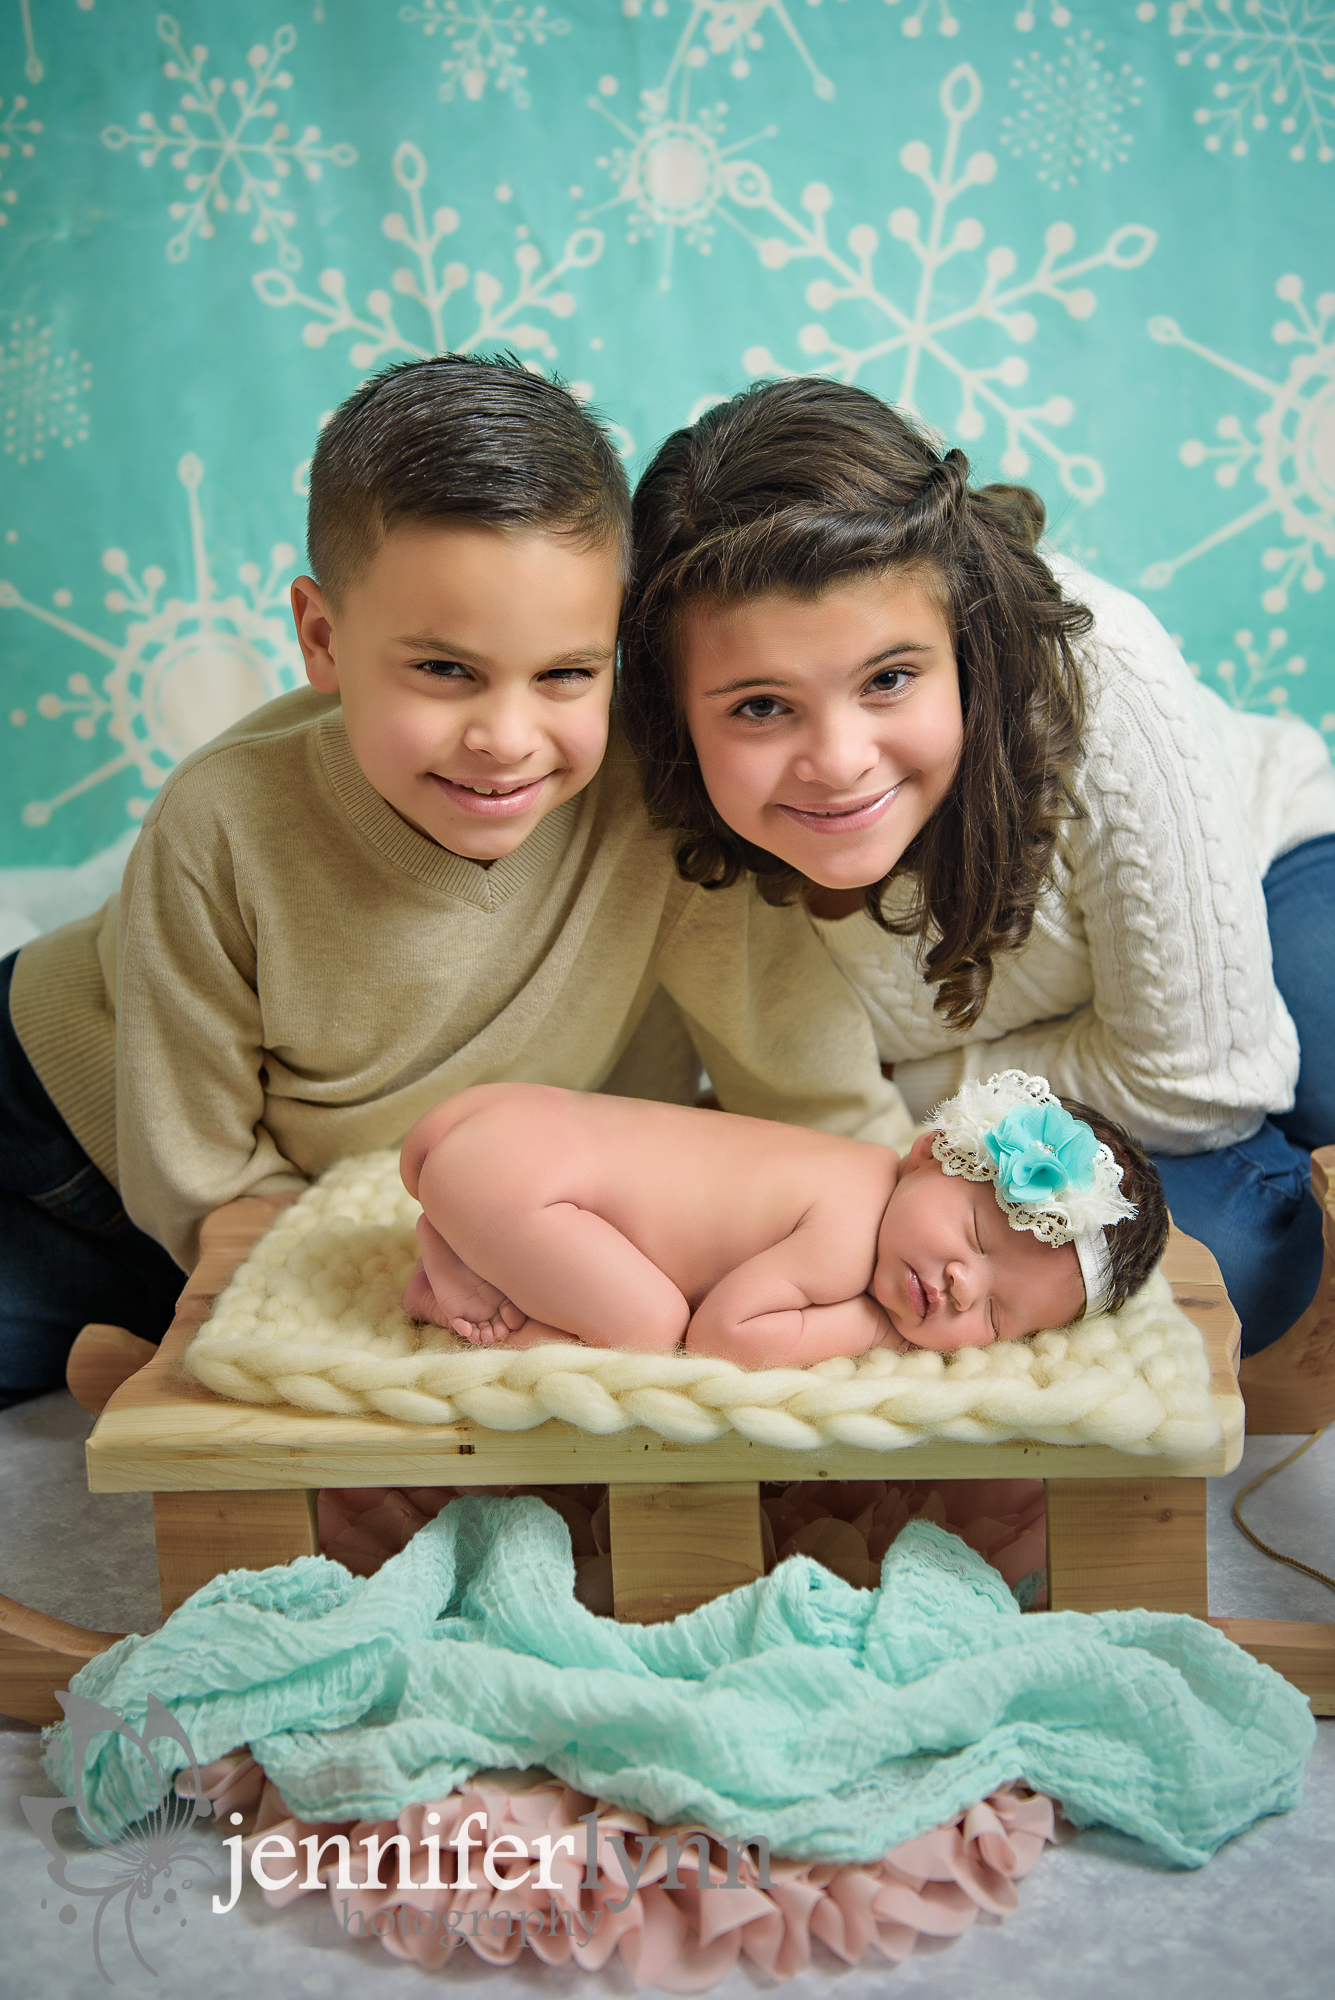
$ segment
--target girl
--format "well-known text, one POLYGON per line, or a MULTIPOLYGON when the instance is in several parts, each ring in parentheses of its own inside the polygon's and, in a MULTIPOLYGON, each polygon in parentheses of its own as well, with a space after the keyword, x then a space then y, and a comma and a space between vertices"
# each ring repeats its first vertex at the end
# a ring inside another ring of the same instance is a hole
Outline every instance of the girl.
POLYGON ((642 478, 635 500, 636 566, 623 632, 623 706, 655 819, 678 829, 677 867, 689 881, 723 886, 749 869, 772 901, 802 896, 826 944, 869 1010, 884 1061, 917 1117, 964 1081, 1006 1066, 1042 1071, 1060 1094, 1098 1103, 1153 1150, 1175 1220, 1215 1251, 1252 1353, 1281 1337, 1312 1299, 1321 1266, 1321 1214, 1308 1196, 1309 1150, 1335 1140, 1335 781, 1321 738, 1296 720, 1239 715, 1199 684, 1145 606, 1059 557, 1036 554, 1043 505, 1022 487, 969 488, 964 455, 939 451, 896 411, 854 387, 808 378, 756 386, 667 440, 642 478))

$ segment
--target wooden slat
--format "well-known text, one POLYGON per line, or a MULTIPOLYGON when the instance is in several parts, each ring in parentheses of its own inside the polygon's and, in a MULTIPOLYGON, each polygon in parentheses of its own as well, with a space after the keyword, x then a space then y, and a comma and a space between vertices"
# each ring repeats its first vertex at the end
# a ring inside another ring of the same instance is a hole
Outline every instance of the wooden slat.
POLYGON ((303 1489, 216 1493, 155 1492, 154 1521, 163 1619, 214 1576, 231 1568, 263 1569, 319 1552, 315 1490, 303 1489))
POLYGON ((88 1660, 111 1647, 122 1635, 79 1628, 0 1596, 0 1714, 39 1725, 58 1720, 62 1712, 55 1696, 88 1660))
POLYGON ((1274 1668, 1309 1697, 1314 1714, 1321 1716, 1335 1715, 1335 1623, 1324 1623, 1224 1617, 1212 1617, 1209 1622, 1258 1660, 1274 1668))
POLYGON ((1240 1368, 1240 1385, 1246 1401, 1246 1428, 1252 1435, 1310 1433, 1335 1420, 1335 1146, 1326 1146, 1312 1154, 1312 1193, 1323 1209, 1323 1269, 1313 1301, 1293 1327, 1275 1344, 1248 1358, 1240 1368))
POLYGON ((762 1575, 763 1563, 758 1484, 754 1483, 696 1482, 685 1484, 610 1485, 609 1514, 615 1612, 619 1621, 645 1623, 666 1621, 762 1575))
MULTIPOLYGON (((733 1433, 710 1445, 679 1445, 638 1427, 610 1436, 593 1436, 554 1420, 528 1432, 500 1432, 468 1422, 438 1426, 407 1425, 379 1416, 337 1417, 280 1406, 247 1405, 220 1398, 185 1374, 180 1359, 216 1295, 283 1204, 249 1199, 219 1211, 205 1225, 201 1261, 185 1292, 177 1319, 154 1359, 112 1395, 87 1444, 88 1476, 91 1490, 228 1490, 335 1485, 626 1483, 864 1478, 880 1474, 898 1479, 997 1477, 1142 1479, 1148 1471, 1184 1476, 1218 1475, 1234 1469, 1241 1455, 1241 1437, 1190 1460, 1149 1460, 1099 1445, 1065 1446, 1019 1441, 996 1446, 932 1442, 888 1454, 835 1445, 808 1452, 759 1446, 733 1433)), ((1165 1262, 1184 1310, 1202 1327, 1217 1392, 1237 1396, 1232 1361, 1237 1325, 1210 1252, 1175 1233, 1165 1262)))
POLYGON ((1205 1479, 1145 1478, 1139 1481, 1066 1480, 1047 1483, 1048 1589, 1050 1610, 1096 1611, 1139 1608, 1186 1613, 1203 1618, 1208 1614, 1205 1479))

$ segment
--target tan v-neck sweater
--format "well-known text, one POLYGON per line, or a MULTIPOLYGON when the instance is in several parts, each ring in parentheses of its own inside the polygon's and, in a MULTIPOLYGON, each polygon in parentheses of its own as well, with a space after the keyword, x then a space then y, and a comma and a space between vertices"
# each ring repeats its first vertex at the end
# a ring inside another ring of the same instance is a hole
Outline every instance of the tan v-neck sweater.
POLYGON ((868 1019, 798 909, 770 909, 747 884, 708 893, 677 878, 669 839, 649 827, 631 755, 616 736, 594 783, 548 816, 515 852, 486 868, 443 849, 411 829, 368 784, 352 754, 336 700, 303 689, 267 705, 184 763, 168 778, 146 818, 119 892, 101 911, 26 945, 16 965, 11 1004, 16 1031, 48 1092, 89 1155, 120 1188, 129 1216, 191 1268, 204 1215, 235 1196, 297 1188, 338 1158, 398 1144, 418 1117, 443 1096, 479 1082, 514 1078, 586 1089, 628 1087, 617 1065, 660 987, 674 1002, 725 1107, 901 1145, 912 1130, 898 1093, 880 1077, 868 1019))

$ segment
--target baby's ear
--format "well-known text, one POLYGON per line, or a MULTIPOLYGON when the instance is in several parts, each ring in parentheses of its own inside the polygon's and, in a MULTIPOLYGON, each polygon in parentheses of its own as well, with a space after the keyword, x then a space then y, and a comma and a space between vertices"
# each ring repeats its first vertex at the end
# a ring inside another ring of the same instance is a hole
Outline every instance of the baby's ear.
POLYGON ((934 1141, 939 1135, 937 1131, 933 1130, 921 1134, 916 1138, 909 1152, 902 1163, 904 1167, 916 1168, 929 1163, 934 1158, 932 1150, 934 1141))

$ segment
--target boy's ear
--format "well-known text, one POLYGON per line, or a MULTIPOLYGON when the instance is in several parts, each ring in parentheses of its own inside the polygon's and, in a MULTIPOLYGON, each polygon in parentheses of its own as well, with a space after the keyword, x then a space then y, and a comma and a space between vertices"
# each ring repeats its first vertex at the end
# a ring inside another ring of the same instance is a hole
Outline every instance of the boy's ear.
POLYGON ((316 581, 311 576, 300 576, 292 583, 290 596, 297 637, 304 659, 308 680, 320 693, 333 694, 339 691, 338 673, 333 648, 333 623, 323 595, 316 581))

